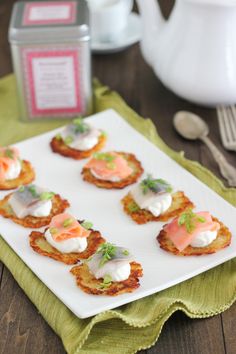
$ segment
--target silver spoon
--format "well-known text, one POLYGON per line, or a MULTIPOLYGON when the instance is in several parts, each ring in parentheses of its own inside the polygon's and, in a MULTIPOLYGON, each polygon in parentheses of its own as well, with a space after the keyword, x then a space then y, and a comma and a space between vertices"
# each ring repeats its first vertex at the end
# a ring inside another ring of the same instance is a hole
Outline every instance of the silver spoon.
POLYGON ((236 187, 236 169, 230 164, 229 164, 224 156, 207 136, 209 132, 209 128, 207 124, 198 116, 190 112, 184 111, 178 111, 174 116, 173 123, 175 128, 180 135, 187 139, 194 140, 199 139, 205 143, 208 147, 212 154, 219 167, 220 171, 222 175, 228 182, 231 187, 236 187))

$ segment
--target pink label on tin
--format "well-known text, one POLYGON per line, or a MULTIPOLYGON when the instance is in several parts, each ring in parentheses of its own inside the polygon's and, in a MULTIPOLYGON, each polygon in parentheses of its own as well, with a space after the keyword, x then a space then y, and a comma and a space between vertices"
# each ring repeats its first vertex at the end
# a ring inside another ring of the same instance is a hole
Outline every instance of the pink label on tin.
POLYGON ((76 1, 51 1, 47 2, 34 2, 25 4, 23 19, 23 26, 35 25, 39 25, 62 24, 70 24, 75 22, 76 14, 76 1))
POLYGON ((74 49, 69 50, 41 51, 24 50, 23 55, 24 53, 26 87, 28 106, 31 117, 47 116, 55 116, 72 115, 82 111, 82 106, 79 85, 79 70, 78 51, 74 49))

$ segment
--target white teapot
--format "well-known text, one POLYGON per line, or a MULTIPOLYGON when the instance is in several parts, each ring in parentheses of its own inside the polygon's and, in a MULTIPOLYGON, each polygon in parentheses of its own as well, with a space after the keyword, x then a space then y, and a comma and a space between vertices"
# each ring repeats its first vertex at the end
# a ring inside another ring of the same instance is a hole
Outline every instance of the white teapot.
POLYGON ((146 61, 153 69, 164 85, 180 96, 192 102, 209 106, 215 106, 219 104, 231 104, 236 103, 236 0, 175 0, 175 4, 169 19, 165 22, 158 5, 157 0, 137 0, 142 20, 142 31, 141 50, 146 61))

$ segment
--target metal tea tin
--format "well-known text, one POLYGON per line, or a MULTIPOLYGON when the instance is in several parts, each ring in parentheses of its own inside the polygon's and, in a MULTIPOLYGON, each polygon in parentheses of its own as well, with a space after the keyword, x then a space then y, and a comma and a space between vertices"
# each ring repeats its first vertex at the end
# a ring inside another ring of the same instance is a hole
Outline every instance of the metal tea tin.
POLYGON ((43 119, 68 118, 92 113, 91 60, 89 18, 89 10, 85 0, 62 1, 45 1, 17 2, 14 6, 9 31, 9 39, 11 46, 12 56, 19 96, 21 119, 28 121, 43 119))

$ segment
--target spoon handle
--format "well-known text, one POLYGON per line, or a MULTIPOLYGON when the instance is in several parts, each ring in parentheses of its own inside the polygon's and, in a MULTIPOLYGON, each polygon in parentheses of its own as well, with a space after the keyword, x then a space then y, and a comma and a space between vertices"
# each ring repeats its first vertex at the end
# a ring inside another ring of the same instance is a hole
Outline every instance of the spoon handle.
POLYGON ((231 164, 227 162, 226 158, 224 156, 213 143, 207 136, 199 138, 208 146, 208 147, 212 154, 219 167, 221 173, 225 178, 228 182, 231 187, 236 187, 236 170, 231 164))

